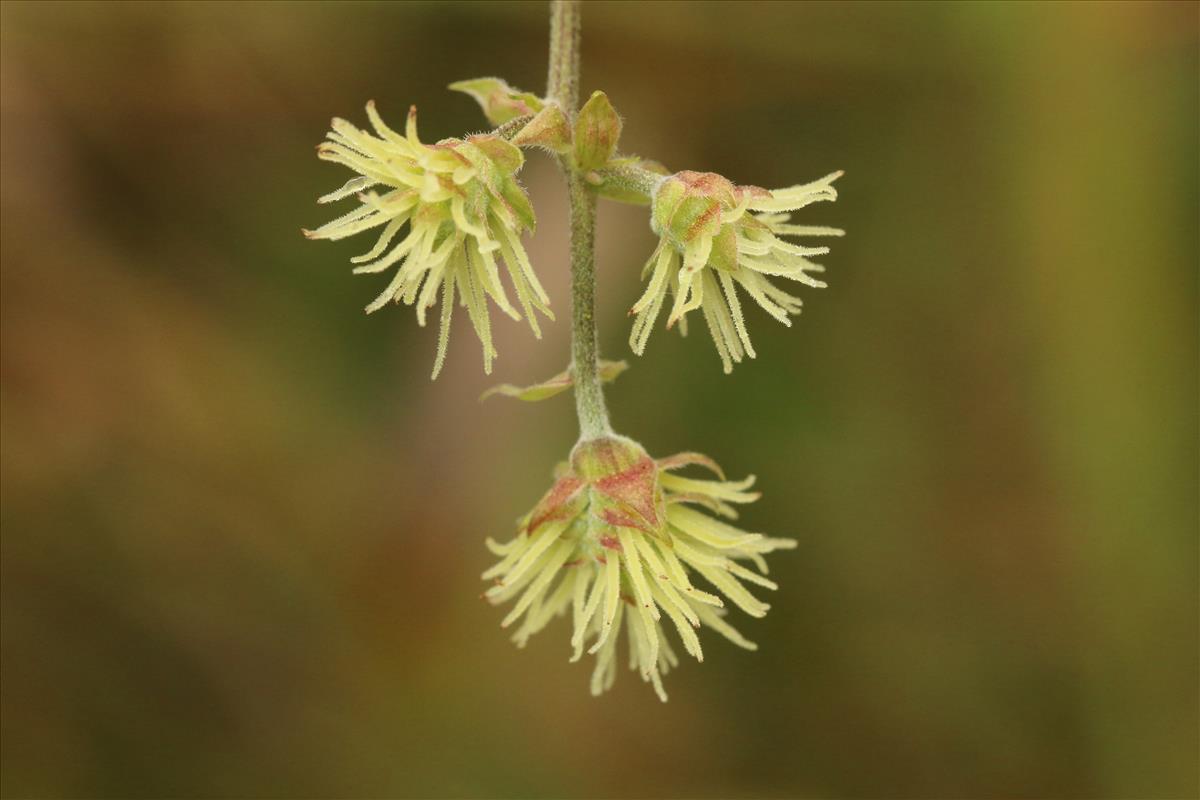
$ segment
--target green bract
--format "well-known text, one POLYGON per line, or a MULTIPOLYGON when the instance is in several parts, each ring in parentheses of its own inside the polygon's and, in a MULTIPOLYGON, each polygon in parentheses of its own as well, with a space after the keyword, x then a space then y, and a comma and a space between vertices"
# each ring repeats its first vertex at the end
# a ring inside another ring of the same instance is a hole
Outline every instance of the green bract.
POLYGON ((580 110, 575 124, 574 137, 574 152, 576 168, 587 172, 606 165, 615 152, 622 128, 622 122, 604 92, 596 91, 580 110))
MULTIPOLYGON (((574 382, 570 369, 563 371, 540 383, 522 387, 507 383, 494 386, 483 393, 480 397, 480 402, 494 395, 502 395, 528 402, 537 402, 560 394, 573 386, 574 382)), ((601 360, 598 364, 598 372, 602 382, 611 382, 629 367, 627 362, 601 360)))
POLYGON ((559 154, 571 149, 571 128, 563 111, 555 104, 549 104, 544 107, 513 136, 512 143, 519 146, 540 146, 559 154))
POLYGON ((500 125, 516 118, 534 114, 543 108, 543 101, 535 95, 515 89, 499 78, 481 78, 461 81, 450 84, 448 88, 471 95, 480 105, 487 119, 495 125, 500 125))

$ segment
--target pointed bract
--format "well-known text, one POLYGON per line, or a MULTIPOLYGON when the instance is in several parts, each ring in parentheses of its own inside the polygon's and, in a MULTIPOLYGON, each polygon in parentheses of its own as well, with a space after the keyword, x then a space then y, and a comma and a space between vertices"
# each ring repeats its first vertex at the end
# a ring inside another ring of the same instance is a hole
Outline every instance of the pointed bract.
MULTIPOLYGON (((565 370, 542 382, 524 387, 519 387, 512 384, 501 384, 485 391, 480 397, 482 401, 494 395, 502 395, 528 402, 534 402, 550 398, 564 392, 574 385, 570 370, 565 370)), ((611 361, 600 359, 597 365, 601 382, 611 382, 629 367, 626 361, 611 361)))
POLYGON ((536 114, 543 106, 543 101, 534 94, 516 89, 510 86, 503 79, 491 77, 458 81, 449 85, 449 89, 469 94, 478 102, 488 120, 494 125, 500 125, 518 117, 536 114))
POLYGON ((557 153, 570 151, 572 133, 567 117, 556 103, 549 103, 513 136, 512 143, 518 146, 540 146, 557 153))
POLYGON ((604 92, 596 90, 577 114, 574 132, 574 152, 576 165, 580 170, 587 171, 603 167, 615 153, 622 128, 622 122, 604 92))

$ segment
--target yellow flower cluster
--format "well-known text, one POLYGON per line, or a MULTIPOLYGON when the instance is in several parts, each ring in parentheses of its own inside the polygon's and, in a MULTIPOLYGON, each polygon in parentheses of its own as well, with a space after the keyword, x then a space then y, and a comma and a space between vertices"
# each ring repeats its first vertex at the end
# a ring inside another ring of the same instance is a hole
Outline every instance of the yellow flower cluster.
POLYGON ((372 312, 393 301, 415 306, 419 325, 425 325, 426 311, 441 299, 441 323, 433 375, 435 379, 444 362, 454 301, 464 306, 483 347, 484 369, 489 373, 496 354, 492 339, 487 297, 512 319, 522 318, 510 302, 500 280, 497 256, 503 262, 534 335, 541 338, 535 311, 551 317, 548 298, 536 276, 520 239, 522 231, 534 229, 535 219, 528 197, 513 177, 525 161, 520 149, 496 135, 481 135, 424 144, 418 139, 415 108, 410 109, 404 136, 386 126, 371 102, 366 104, 374 135, 336 118, 326 140, 318 148, 319 157, 345 166, 359 174, 339 189, 319 199, 323 204, 356 195, 360 207, 306 234, 309 238, 336 240, 383 226, 376 244, 368 253, 352 259, 356 273, 378 273, 396 266, 392 281, 365 310, 372 312), (397 241, 397 235, 407 223, 409 232, 397 241))
POLYGON ((794 547, 795 541, 748 533, 718 518, 736 519, 734 505, 755 501, 754 477, 729 482, 713 460, 692 452, 653 461, 637 443, 616 435, 578 443, 568 464, 560 465, 555 485, 522 521, 517 536, 503 545, 488 539, 488 548, 502 559, 482 575, 496 582, 484 595, 493 605, 516 599, 516 604, 502 622, 505 628, 521 620, 512 638, 520 646, 556 617, 570 614, 573 623, 572 662, 581 658, 584 650, 597 656, 591 680, 591 692, 598 695, 614 685, 619 634, 623 623, 628 637, 630 665, 666 702, 661 677, 680 662, 664 631, 665 620, 675 629, 685 652, 699 660, 704 660, 697 629, 708 626, 741 648, 757 649, 725 620, 725 598, 752 617, 764 617, 769 606, 751 594, 745 583, 774 590, 763 554, 794 547), (690 465, 707 466, 718 480, 680 477, 672 472, 690 465), (702 590, 692 582, 699 575, 713 591, 702 590))
POLYGON ((789 315, 800 313, 801 299, 773 285, 769 277, 782 277, 821 289, 825 284, 812 276, 825 270, 809 258, 827 253, 828 247, 802 247, 783 240, 781 236, 842 236, 842 229, 789 224, 789 213, 813 203, 838 197, 832 182, 842 175, 839 171, 812 183, 775 190, 736 185, 716 173, 681 172, 662 180, 653 192, 651 225, 661 240, 642 272, 650 279, 645 291, 629 312, 635 316, 630 341, 633 352, 641 355, 669 291, 675 296, 666 325, 684 324, 687 313, 700 308, 727 374, 746 355, 755 357, 737 291, 738 286, 772 317, 790 326, 789 315))

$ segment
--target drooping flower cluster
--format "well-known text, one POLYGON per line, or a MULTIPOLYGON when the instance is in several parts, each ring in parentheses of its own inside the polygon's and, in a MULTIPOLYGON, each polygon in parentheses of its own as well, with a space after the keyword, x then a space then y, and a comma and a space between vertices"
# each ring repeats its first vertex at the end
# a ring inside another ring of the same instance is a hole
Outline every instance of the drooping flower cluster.
MULTIPOLYGON (((623 121, 603 92, 595 92, 578 111, 569 91, 556 91, 544 99, 497 78, 481 78, 450 85, 476 98, 494 129, 491 133, 421 143, 413 108, 403 134, 388 128, 371 102, 366 106, 372 132, 335 118, 318 157, 348 167, 357 175, 319 203, 357 197, 358 208, 304 235, 333 241, 378 228, 378 240, 368 253, 352 259, 355 274, 394 271, 389 284, 366 308, 368 314, 390 303, 413 305, 420 325, 433 305, 442 302, 434 379, 444 365, 454 304, 463 305, 482 344, 485 373, 496 357, 488 302, 516 320, 524 316, 539 339, 538 312, 552 319, 548 301, 520 239, 535 226, 534 210, 515 176, 524 163, 522 146, 553 152, 572 180, 572 210, 585 211, 591 199, 577 195, 576 186, 609 199, 651 205, 651 225, 660 242, 642 272, 649 285, 629 313, 635 315, 630 344, 640 356, 669 296, 668 329, 699 308, 727 373, 746 355, 754 356, 739 296, 743 292, 784 325, 802 302, 770 281, 777 276, 820 288, 822 267, 810 260, 829 248, 797 246, 783 237, 841 236, 840 229, 790 224, 789 213, 815 202, 836 199, 835 173, 813 183, 776 190, 739 186, 714 173, 682 172, 670 175, 656 162, 617 152, 623 121), (500 280, 501 260, 518 297, 515 307, 500 280)), ((622 626, 628 642, 630 666, 666 701, 661 677, 680 662, 671 641, 698 660, 704 660, 698 629, 707 626, 744 649, 757 649, 727 621, 727 602, 756 618, 769 609, 749 588, 777 589, 767 575, 765 555, 797 543, 735 528, 736 506, 757 500, 753 477, 730 482, 711 458, 689 452, 654 461, 638 443, 612 433, 592 439, 594 432, 609 429, 599 382, 615 378, 626 365, 597 358, 592 303, 575 303, 573 364, 547 380, 531 385, 503 384, 487 392, 533 402, 576 388, 583 438, 556 470, 554 486, 522 520, 511 542, 486 542, 499 561, 482 575, 495 583, 483 594, 492 604, 515 603, 502 622, 520 647, 559 615, 572 617, 571 661, 595 654, 590 690, 597 695, 614 685, 622 626), (716 478, 680 477, 678 469, 706 467, 716 478)), ((572 286, 585 301, 593 291, 590 233, 576 225, 572 237, 572 286)), ((553 41, 573 27, 558 16, 553 41)), ((575 83, 553 80, 560 89, 575 83)))
POLYGON ((799 313, 802 300, 772 284, 769 277, 784 277, 819 289, 826 285, 812 276, 825 268, 808 259, 829 252, 828 247, 803 247, 784 241, 781 236, 842 236, 842 229, 789 224, 789 213, 813 203, 838 197, 832 183, 843 173, 837 172, 812 183, 774 190, 736 185, 718 174, 682 171, 661 181, 653 193, 651 226, 661 240, 642 272, 650 279, 644 293, 629 312, 635 316, 630 341, 632 349, 640 356, 669 291, 674 297, 666 326, 686 323, 685 315, 700 308, 726 372, 745 355, 755 358, 736 287, 740 288, 770 315, 789 326, 789 315, 799 313))
POLYGON ((552 318, 548 299, 532 268, 520 238, 522 231, 534 229, 535 219, 529 200, 514 176, 525 160, 520 149, 495 134, 446 139, 429 146, 418 139, 415 108, 410 109, 404 136, 388 127, 370 102, 367 111, 375 136, 335 117, 326 141, 318 147, 319 158, 344 165, 359 174, 343 187, 318 199, 323 204, 356 195, 361 206, 305 235, 310 238, 335 240, 383 226, 376 245, 366 254, 352 259, 355 273, 378 273, 399 264, 390 283, 365 310, 372 312, 393 301, 415 306, 418 321, 423 327, 427 310, 441 299, 441 322, 433 378, 444 363, 454 300, 464 306, 483 346, 484 369, 489 373, 495 354, 486 297, 512 318, 521 319, 501 284, 497 256, 503 261, 532 331, 541 338, 535 311, 552 318), (408 234, 392 244, 407 222, 408 234))
POLYGON ((630 654, 630 664, 665 702, 661 677, 680 662, 664 631, 664 616, 675 629, 684 650, 698 660, 704 659, 696 629, 709 626, 736 645, 752 650, 757 648, 726 621, 723 596, 751 616, 763 617, 770 606, 753 596, 742 581, 773 590, 777 585, 766 577, 765 553, 796 546, 794 541, 745 532, 716 517, 737 518, 733 505, 755 501, 759 494, 749 491, 755 477, 728 482, 714 461, 697 453, 684 453, 656 461, 632 440, 615 435, 578 443, 566 464, 559 465, 554 486, 521 522, 516 537, 503 545, 488 539, 488 548, 502 559, 482 575, 496 582, 484 595, 493 605, 516 599, 516 604, 502 622, 505 628, 521 620, 512 638, 520 647, 556 617, 570 614, 573 623, 572 662, 580 659, 584 651, 597 656, 591 680, 593 695, 609 689, 615 680, 618 638, 624 623, 630 654), (692 464, 709 468, 719 480, 688 479, 671 473, 692 464), (691 580, 698 574, 716 593, 699 589, 691 580))

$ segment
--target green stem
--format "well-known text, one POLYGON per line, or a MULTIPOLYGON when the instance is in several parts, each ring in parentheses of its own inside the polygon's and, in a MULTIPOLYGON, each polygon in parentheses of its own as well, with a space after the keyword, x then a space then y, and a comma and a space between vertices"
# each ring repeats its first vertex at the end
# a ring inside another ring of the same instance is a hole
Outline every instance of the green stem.
POLYGON ((665 176, 634 164, 625 164, 616 166, 607 166, 593 172, 589 177, 589 181, 603 194, 612 194, 629 202, 635 197, 648 203, 652 200, 654 191, 665 176))
POLYGON ((591 439, 611 433, 598 367, 598 351, 595 303, 594 234, 596 197, 586 186, 582 175, 573 171, 568 173, 571 225, 572 311, 572 373, 577 412, 582 439, 591 439))
MULTIPOLYGON (((558 159, 568 181, 571 233, 570 249, 572 284, 572 373, 577 412, 582 440, 594 439, 611 433, 598 368, 598 350, 595 314, 595 255, 594 250, 595 196, 588 187, 585 177, 575 167, 569 155, 558 159)), ((551 5, 551 21, 548 86, 547 98, 558 103, 572 124, 578 109, 580 62, 580 28, 581 10, 579 0, 554 0, 551 5)))
POLYGON ((548 84, 547 97, 559 102, 567 116, 573 121, 579 104, 580 43, 581 11, 579 0, 552 0, 548 84))

